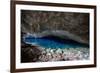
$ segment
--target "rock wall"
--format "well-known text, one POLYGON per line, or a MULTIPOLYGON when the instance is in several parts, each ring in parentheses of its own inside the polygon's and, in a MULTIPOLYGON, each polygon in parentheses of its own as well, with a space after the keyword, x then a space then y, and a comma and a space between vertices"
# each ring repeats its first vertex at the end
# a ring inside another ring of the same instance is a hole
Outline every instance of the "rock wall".
POLYGON ((66 31, 81 38, 83 40, 87 42, 89 42, 89 14, 87 13, 82 13, 66 12, 56 12, 50 11, 52 12, 48 11, 50 12, 46 11, 34 11, 30 10, 32 11, 26 10, 21 10, 21 31, 27 33, 32 33, 30 34, 36 33, 40 33, 46 31, 57 30, 61 30, 66 31))

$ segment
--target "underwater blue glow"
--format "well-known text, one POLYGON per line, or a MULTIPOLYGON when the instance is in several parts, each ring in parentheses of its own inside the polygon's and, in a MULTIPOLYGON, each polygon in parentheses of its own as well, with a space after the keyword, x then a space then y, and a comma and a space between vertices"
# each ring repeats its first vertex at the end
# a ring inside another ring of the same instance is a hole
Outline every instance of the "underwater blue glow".
POLYGON ((69 39, 64 39, 60 37, 53 36, 49 36, 38 38, 36 38, 32 36, 27 36, 29 37, 26 37, 23 39, 25 43, 34 45, 35 44, 36 44, 42 47, 49 48, 62 48, 60 49, 67 48, 76 48, 79 47, 77 48, 82 47, 88 47, 88 45, 76 42, 76 41, 69 39))

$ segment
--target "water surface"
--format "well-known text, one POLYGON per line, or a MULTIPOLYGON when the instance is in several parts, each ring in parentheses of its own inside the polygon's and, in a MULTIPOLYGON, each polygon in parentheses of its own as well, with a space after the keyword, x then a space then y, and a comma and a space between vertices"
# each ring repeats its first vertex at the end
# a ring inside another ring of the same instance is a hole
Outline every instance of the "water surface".
POLYGON ((54 48, 52 49, 56 48, 55 49, 59 48, 63 49, 64 48, 73 48, 86 47, 90 47, 86 44, 80 43, 71 39, 65 39, 61 37, 53 36, 47 36, 39 38, 33 37, 34 36, 29 36, 27 37, 26 37, 23 39, 25 43, 34 45, 35 44, 45 48, 54 48))

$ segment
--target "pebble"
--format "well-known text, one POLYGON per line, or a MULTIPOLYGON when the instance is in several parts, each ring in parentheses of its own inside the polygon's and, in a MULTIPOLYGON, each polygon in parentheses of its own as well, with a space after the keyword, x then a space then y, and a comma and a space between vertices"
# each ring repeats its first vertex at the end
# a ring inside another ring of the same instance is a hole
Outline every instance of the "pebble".
POLYGON ((86 50, 90 50, 87 48, 86 47, 84 51, 84 48, 76 48, 78 49, 74 48, 69 49, 71 48, 67 49, 68 48, 63 49, 59 49, 61 48, 54 50, 56 49, 52 49, 48 48, 50 49, 44 49, 42 54, 40 55, 39 60, 44 62, 51 61, 65 61, 78 60, 85 60, 89 59, 89 52, 86 50), (85 53, 84 54, 84 52, 85 52, 85 53))

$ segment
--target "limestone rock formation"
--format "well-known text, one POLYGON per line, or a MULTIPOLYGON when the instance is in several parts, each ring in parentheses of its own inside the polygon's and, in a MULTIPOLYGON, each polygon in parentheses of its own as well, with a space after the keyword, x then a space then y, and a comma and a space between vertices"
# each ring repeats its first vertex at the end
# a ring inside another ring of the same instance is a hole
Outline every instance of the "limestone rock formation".
MULTIPOLYGON (((89 14, 87 13, 82 13, 66 12, 62 12, 46 11, 41 11, 25 10, 21 10, 21 31, 27 33, 34 34, 34 33, 42 35, 40 34, 43 33, 47 31, 49 31, 46 33, 51 33, 49 32, 59 30, 64 31, 65 31, 76 36, 77 36, 86 42, 89 43, 89 14)), ((67 35, 67 33, 64 34, 67 35)))

